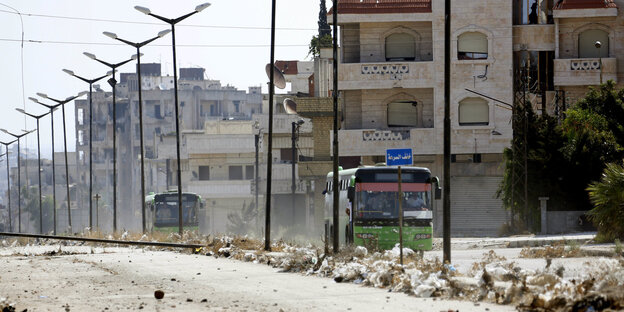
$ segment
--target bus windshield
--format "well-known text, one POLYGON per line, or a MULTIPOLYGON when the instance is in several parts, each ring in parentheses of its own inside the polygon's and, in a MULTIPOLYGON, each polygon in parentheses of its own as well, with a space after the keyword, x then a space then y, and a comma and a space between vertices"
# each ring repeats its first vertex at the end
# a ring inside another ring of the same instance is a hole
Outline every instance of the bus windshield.
MULTIPOLYGON (((355 217, 361 219, 397 219, 399 216, 398 191, 364 190, 356 193, 356 198, 355 217)), ((402 203, 404 214, 404 218, 428 219, 432 219, 431 198, 430 190, 422 190, 420 191, 415 190, 403 192, 402 203)))
MULTIPOLYGON (((155 214, 155 225, 158 226, 178 225, 178 197, 175 193, 171 195, 161 196, 157 196, 154 202, 155 214)), ((182 200, 183 224, 188 225, 196 223, 197 219, 196 215, 199 202, 197 196, 184 194, 182 200)))

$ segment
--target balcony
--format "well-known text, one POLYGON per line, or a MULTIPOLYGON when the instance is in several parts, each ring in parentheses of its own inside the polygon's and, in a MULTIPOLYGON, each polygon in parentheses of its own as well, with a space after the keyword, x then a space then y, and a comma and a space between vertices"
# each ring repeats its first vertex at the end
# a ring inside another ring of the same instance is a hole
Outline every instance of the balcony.
POLYGON ((377 63, 352 63, 340 64, 339 72, 339 90, 346 90, 375 89, 402 88, 434 88, 434 66, 432 61, 426 62, 391 62, 385 63, 381 62, 377 63))
MULTIPOLYGON (((298 115, 293 115, 275 114, 273 117, 273 134, 291 134, 292 130, 291 122, 296 122, 301 119, 298 115)), ((263 133, 268 133, 268 115, 256 115, 257 119, 259 123, 259 128, 263 129, 263 133)), ((308 133, 312 132, 312 126, 310 122, 306 122, 300 126, 299 131, 301 133, 308 133)))
POLYGON ((617 82, 617 58, 581 58, 577 59, 554 59, 554 84, 557 86, 574 86, 599 85, 602 76, 602 83, 611 80, 617 82))
POLYGON ((365 156, 386 155, 386 149, 393 148, 407 148, 412 147, 413 153, 418 155, 435 154, 438 152, 437 143, 441 144, 441 140, 436 140, 436 130, 433 128, 413 128, 415 129, 395 130, 383 130, 369 129, 347 130, 340 130, 338 135, 340 144, 340 156, 365 156))
POLYGON ((218 180, 214 181, 190 181, 185 191, 192 192, 199 194, 203 197, 216 198, 249 197, 252 193, 252 180, 218 180))
MULTIPOLYGON (((292 194, 292 181, 290 178, 287 180, 279 180, 273 179, 271 185, 271 193, 275 195, 278 194, 292 194)), ((307 192, 306 182, 301 180, 296 179, 295 182, 296 187, 295 194, 303 194, 307 192)), ((259 190, 262 195, 266 190, 266 180, 262 180, 259 184, 259 190)))
POLYGON ((232 134, 223 134, 221 135, 200 135, 188 136, 186 146, 188 153, 192 155, 197 154, 225 154, 248 153, 255 153, 255 142, 253 134, 244 135, 232 134))
POLYGON ((570 3, 568 8, 564 9, 557 9, 553 10, 553 17, 558 19, 569 18, 582 18, 582 19, 594 17, 599 17, 616 18, 618 13, 616 7, 587 8, 583 8, 581 3, 580 6, 574 6, 573 3, 570 3))
POLYGON ((536 24, 534 25, 519 25, 513 26, 513 30, 514 44, 513 49, 514 51, 529 50, 537 50, 542 51, 551 50, 549 51, 555 50, 555 26, 547 24, 536 24))

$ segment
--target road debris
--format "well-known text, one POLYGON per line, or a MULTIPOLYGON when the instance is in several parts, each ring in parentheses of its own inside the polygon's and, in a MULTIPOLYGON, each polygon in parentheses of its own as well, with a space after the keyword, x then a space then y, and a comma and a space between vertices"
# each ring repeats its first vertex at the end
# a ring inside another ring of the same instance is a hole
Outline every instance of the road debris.
POLYGON ((160 290, 156 290, 154 293, 154 297, 159 300, 164 298, 165 293, 163 292, 165 291, 160 290))

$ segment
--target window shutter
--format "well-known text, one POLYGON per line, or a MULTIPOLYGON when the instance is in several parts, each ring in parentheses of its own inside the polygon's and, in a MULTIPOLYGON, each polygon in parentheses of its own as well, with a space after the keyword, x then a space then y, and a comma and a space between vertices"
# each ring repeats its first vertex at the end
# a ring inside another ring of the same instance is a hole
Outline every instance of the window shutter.
POLYGON ((398 33, 390 35, 386 39, 386 59, 415 59, 415 41, 414 37, 406 33, 398 33))
POLYGON ((388 104, 387 114, 388 114, 387 118, 389 127, 416 127, 418 123, 417 120, 418 119, 416 102, 408 101, 410 102, 393 102, 388 104))
POLYGON ((592 29, 581 32, 578 39, 579 41, 579 58, 590 58, 609 57, 609 40, 608 33, 602 30, 596 29, 592 29), (596 41, 601 41, 601 47, 596 49, 595 45, 596 41))
POLYGON ((459 125, 485 125, 489 124, 489 110, 488 103, 484 100, 477 98, 468 98, 459 102, 459 125))
POLYGON ((488 54, 488 45, 487 38, 484 34, 476 32, 468 32, 464 33, 458 37, 458 52, 462 52, 481 53, 488 54))

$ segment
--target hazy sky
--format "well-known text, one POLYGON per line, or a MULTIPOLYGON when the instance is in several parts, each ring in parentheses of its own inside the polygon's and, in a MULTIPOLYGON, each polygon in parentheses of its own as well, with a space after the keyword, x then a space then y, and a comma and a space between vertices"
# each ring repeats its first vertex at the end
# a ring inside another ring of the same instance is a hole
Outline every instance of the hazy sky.
MULTIPOLYGON (((87 84, 62 72, 63 68, 71 69, 78 75, 91 79, 104 74, 110 69, 84 56, 82 52, 89 52, 110 63, 116 63, 126 59, 135 53, 135 49, 103 35, 103 31, 116 33, 120 38, 135 42, 145 41, 171 26, 133 9, 136 5, 148 7, 154 14, 174 18, 193 11, 195 6, 206 1, 134 0, 87 1, 83 0, 0 0, 0 92, 3 96, 0 102, 0 127, 13 132, 35 128, 35 121, 28 117, 26 127, 23 115, 14 109, 18 107, 35 114, 47 112, 43 107, 27 99, 41 92, 55 98, 63 99, 89 89, 87 84), (10 6, 22 14, 24 42, 21 48, 22 27, 19 16, 6 6, 10 6)), ((244 90, 248 87, 262 85, 265 93, 267 80, 263 67, 269 62, 270 44, 271 0, 213 0, 210 7, 176 25, 177 67, 204 67, 208 77, 244 90)), ((277 0, 276 18, 276 60, 307 60, 308 42, 317 31, 319 0, 277 0)), ((172 73, 171 33, 141 49, 143 63, 162 62, 164 76, 172 73)), ((69 149, 73 150, 75 145, 74 122, 74 102, 66 106, 69 149)), ((41 122, 42 154, 50 155, 50 130, 49 117, 44 117, 41 122)), ((59 110, 55 115, 56 152, 62 151, 62 118, 59 110)), ((36 134, 32 133, 27 140, 29 148, 36 149, 36 134)), ((133 72, 134 66, 130 62, 118 71, 133 72)), ((0 132, 0 141, 10 141, 10 136, 0 132)), ((111 90, 106 81, 99 83, 106 90, 111 90)))

